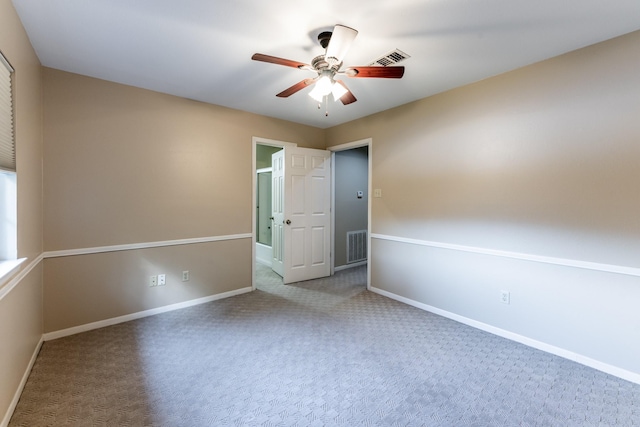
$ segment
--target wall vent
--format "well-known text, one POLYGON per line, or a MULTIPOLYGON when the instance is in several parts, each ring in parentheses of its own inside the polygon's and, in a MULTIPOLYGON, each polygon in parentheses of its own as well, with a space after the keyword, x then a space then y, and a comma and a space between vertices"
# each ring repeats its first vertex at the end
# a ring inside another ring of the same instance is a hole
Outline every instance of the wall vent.
POLYGON ((353 231, 347 232, 347 264, 364 261, 368 260, 367 259, 367 230, 362 230, 358 231, 353 231))
POLYGON ((398 49, 396 49, 388 54, 376 60, 368 65, 373 66, 379 65, 384 66, 394 65, 406 59, 410 58, 410 56, 404 52, 398 49))

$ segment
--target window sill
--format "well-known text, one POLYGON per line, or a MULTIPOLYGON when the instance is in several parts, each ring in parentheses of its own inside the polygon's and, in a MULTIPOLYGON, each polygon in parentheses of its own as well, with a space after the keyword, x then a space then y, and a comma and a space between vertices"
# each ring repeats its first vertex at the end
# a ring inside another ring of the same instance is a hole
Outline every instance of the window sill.
POLYGON ((5 284, 18 269, 19 267, 27 258, 20 258, 22 259, 8 260, 0 260, 0 288, 5 284))

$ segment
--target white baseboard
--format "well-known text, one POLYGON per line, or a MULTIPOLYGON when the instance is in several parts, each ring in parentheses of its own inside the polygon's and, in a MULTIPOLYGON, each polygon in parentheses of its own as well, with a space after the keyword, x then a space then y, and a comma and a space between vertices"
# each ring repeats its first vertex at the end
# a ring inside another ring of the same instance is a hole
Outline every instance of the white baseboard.
POLYGON ((223 293, 178 303, 156 308, 121 316, 90 323, 57 331, 46 333, 42 336, 44 341, 48 341, 80 333, 146 317, 210 302, 246 293, 252 291, 252 287, 246 287, 240 289, 223 293))
POLYGON ((365 265, 367 265, 367 261, 366 260, 364 261, 358 262, 344 265, 340 266, 334 268, 334 272, 336 272, 352 268, 359 267, 365 265))
POLYGON ((38 343, 33 353, 30 361, 24 373, 21 381, 18 387, 3 419, 1 423, 0 422, 0 427, 7 427, 12 416, 18 403, 27 381, 34 365, 40 350, 45 339, 41 338, 38 343))
POLYGON ((625 380, 638 384, 640 384, 640 374, 598 361, 577 353, 539 341, 499 328, 425 304, 372 286, 370 290, 375 293, 432 313, 439 315, 498 336, 517 342, 542 351, 567 359, 598 370, 625 380))

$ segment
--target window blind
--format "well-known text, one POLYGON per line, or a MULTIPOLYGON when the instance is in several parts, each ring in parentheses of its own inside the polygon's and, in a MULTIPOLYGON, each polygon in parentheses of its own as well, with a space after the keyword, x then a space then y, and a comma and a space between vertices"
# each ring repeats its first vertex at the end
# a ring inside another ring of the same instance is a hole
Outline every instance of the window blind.
POLYGON ((7 171, 15 171, 16 167, 15 160, 14 121, 13 109, 12 90, 12 74, 14 70, 4 56, 0 52, 0 169, 7 171))

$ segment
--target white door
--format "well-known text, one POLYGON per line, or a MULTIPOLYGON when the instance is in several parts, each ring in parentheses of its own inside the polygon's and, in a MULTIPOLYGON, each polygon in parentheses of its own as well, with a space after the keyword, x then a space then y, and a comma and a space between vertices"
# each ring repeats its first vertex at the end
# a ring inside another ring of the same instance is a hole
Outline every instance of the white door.
POLYGON ((284 277, 284 217, 284 150, 272 154, 272 213, 271 217, 272 247, 272 260, 271 264, 272 270, 281 276, 284 277))
POLYGON ((331 174, 330 151, 293 147, 285 147, 284 190, 284 270, 283 283, 288 283, 330 276, 330 199, 330 180, 331 174))
MULTIPOLYGON (((330 195, 331 189, 330 184, 331 170, 330 155, 328 151, 286 146, 283 151, 272 155, 273 168, 274 232, 273 248, 275 262, 280 250, 281 256, 283 284, 323 277, 330 276, 330 195), (276 183, 276 176, 282 176, 282 180, 276 183), (280 239, 276 245, 276 239, 280 239)), ((278 266, 272 268, 277 272, 278 266)))

